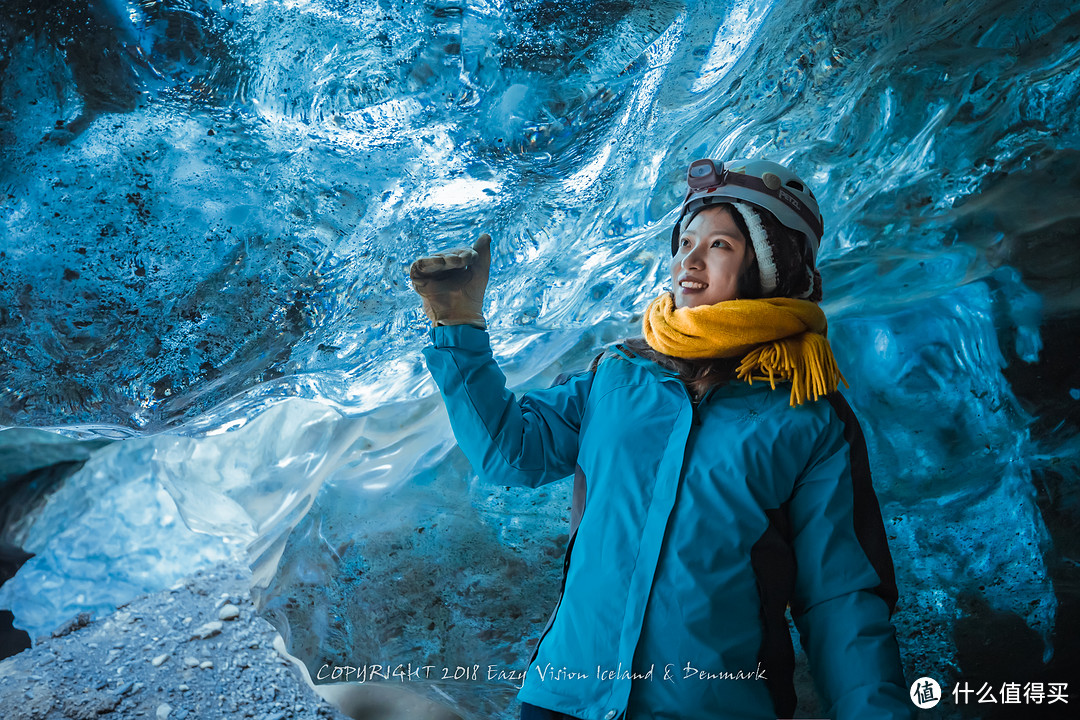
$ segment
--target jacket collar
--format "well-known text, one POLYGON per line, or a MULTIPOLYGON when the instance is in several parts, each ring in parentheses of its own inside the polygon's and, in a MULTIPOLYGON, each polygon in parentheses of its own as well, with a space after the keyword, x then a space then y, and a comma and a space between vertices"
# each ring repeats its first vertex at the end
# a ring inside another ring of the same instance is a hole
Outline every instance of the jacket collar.
MULTIPOLYGON (((641 366, 661 382, 673 379, 679 381, 678 373, 663 366, 650 359, 639 355, 621 343, 608 347, 611 352, 633 364, 641 366)), ((739 396, 771 391, 771 389, 767 381, 756 382, 752 384, 739 380, 733 380, 710 390, 709 395, 718 394, 724 396, 739 396)))

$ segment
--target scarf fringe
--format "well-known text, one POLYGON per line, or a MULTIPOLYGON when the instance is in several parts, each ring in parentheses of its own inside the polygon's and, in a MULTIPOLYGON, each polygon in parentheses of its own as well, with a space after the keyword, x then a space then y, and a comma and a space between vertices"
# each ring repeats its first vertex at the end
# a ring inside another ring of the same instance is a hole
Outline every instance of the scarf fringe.
POLYGON ((826 338, 815 333, 805 333, 764 344, 747 353, 736 372, 739 379, 753 385, 753 381, 768 381, 775 391, 778 382, 791 382, 790 406, 794 407, 808 401, 815 401, 833 391, 842 383, 845 387, 849 385, 837 365, 826 338))

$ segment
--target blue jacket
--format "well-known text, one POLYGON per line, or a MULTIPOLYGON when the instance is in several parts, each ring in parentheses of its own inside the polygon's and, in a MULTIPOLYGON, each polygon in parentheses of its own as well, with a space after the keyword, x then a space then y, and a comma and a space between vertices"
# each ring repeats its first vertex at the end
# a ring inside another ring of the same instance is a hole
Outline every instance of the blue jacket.
POLYGON ((784 613, 789 603, 829 718, 914 718, 904 683, 891 612, 897 598, 892 566, 859 425, 839 393, 792 409, 788 389, 734 382, 713 388, 696 406, 678 375, 617 345, 595 368, 515 400, 492 356, 487 333, 470 326, 435 327, 424 355, 443 396, 458 443, 480 477, 494 483, 536 486, 574 475, 586 501, 569 543, 563 594, 526 675, 519 699, 586 720, 785 718, 794 713, 793 650, 784 613))

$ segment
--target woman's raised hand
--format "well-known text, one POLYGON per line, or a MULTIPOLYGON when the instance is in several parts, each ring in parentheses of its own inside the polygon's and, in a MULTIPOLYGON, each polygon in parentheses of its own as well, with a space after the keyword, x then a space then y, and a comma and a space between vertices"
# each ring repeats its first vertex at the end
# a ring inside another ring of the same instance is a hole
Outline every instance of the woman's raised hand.
POLYGON ((469 324, 481 328, 487 327, 483 315, 483 299, 489 276, 490 260, 490 236, 484 232, 471 247, 462 247, 418 259, 410 266, 410 278, 417 293, 421 296, 424 312, 435 326, 469 324))

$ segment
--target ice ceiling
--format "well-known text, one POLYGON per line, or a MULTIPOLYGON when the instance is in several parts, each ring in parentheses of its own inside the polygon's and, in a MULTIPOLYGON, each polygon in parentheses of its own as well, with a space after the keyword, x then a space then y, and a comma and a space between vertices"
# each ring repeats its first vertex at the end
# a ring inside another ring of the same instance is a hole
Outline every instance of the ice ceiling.
MULTIPOLYGON (((224 558, 244 557, 254 569, 261 608, 310 667, 367 662, 522 667, 554 600, 565 539, 568 487, 522 492, 479 486, 458 450, 421 357, 427 326, 405 276, 412 258, 492 233, 495 260, 486 309, 497 353, 514 387, 526 391, 585 364, 599 346, 636 332, 641 310, 665 284, 667 240, 685 166, 696 157, 762 156, 789 163, 815 187, 827 222, 822 266, 832 342, 863 422, 902 592, 896 618, 908 677, 1051 680, 1080 665, 1077 328, 1080 315, 1080 11, 1068 2, 540 2, 300 0, 6 0, 0 11, 0 409, 0 484, 4 543, 35 554, 0 593, 31 636, 47 633, 80 610, 100 612, 224 558)), ((514 682, 416 683, 469 718, 508 713, 514 682)))

